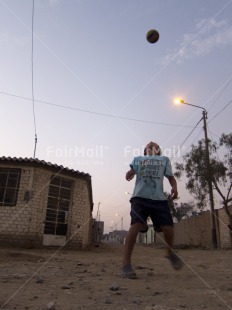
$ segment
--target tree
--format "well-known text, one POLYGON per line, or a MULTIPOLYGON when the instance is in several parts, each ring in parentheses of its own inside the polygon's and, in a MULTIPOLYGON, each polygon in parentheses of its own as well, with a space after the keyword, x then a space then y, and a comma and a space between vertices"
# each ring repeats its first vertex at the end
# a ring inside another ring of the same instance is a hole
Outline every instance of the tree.
POLYGON ((232 133, 228 134, 222 134, 218 144, 209 140, 210 168, 208 172, 206 161, 204 140, 200 140, 196 146, 192 145, 192 149, 183 158, 184 162, 175 164, 176 171, 175 176, 180 179, 183 174, 187 177, 186 189, 193 195, 197 202, 197 206, 201 211, 206 207, 208 200, 208 179, 212 179, 213 188, 219 195, 221 197, 223 206, 229 219, 229 223, 228 227, 230 231, 231 241, 232 244, 232 211, 229 206, 229 205, 232 200, 231 194, 232 180, 232 133), (225 154, 223 160, 219 159, 218 153, 222 148, 225 154))

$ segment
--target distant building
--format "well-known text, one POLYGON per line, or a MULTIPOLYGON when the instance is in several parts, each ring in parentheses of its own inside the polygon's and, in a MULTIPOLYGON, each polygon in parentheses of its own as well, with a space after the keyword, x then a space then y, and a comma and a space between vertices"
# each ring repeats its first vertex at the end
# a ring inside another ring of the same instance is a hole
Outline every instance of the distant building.
POLYGON ((148 231, 145 233, 139 233, 136 240, 136 243, 143 243, 148 244, 156 242, 156 232, 155 232, 152 224, 148 224, 148 231))
POLYGON ((41 246, 61 246, 65 245, 76 248, 83 248, 91 244, 92 240, 92 211, 93 207, 91 177, 89 174, 84 173, 36 159, 21 158, 1 157, 0 160, 0 242, 20 246, 28 246, 32 247, 41 246))
POLYGON ((124 244, 125 239, 128 232, 129 231, 123 230, 115 230, 111 232, 108 232, 110 233, 104 236, 105 241, 110 242, 124 244))
POLYGON ((104 222, 102 221, 98 221, 94 219, 93 218, 92 233, 92 240, 94 244, 95 242, 95 244, 100 242, 103 238, 104 230, 104 222))

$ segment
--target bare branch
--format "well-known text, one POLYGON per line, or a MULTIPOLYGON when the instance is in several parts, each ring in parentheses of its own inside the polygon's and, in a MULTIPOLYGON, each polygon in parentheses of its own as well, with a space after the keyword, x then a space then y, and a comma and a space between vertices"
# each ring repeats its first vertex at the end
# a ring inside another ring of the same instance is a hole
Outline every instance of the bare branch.
POLYGON ((229 201, 229 197, 232 186, 232 185, 231 183, 227 194, 227 200, 228 202, 232 200, 232 197, 229 201))
POLYGON ((215 187, 215 189, 216 189, 218 193, 221 197, 223 200, 224 201, 226 201, 226 197, 223 195, 216 182, 214 181, 213 183, 215 187))

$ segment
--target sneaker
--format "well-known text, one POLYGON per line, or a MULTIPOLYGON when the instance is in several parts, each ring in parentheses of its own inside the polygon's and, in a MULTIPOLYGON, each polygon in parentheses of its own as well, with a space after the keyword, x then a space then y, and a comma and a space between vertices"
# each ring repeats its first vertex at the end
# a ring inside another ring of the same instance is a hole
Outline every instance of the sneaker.
POLYGON ((173 252, 168 256, 167 257, 170 261, 174 269, 179 270, 183 267, 184 263, 183 265, 183 262, 175 252, 173 252))
POLYGON ((130 264, 126 264, 128 265, 123 266, 121 271, 121 275, 123 278, 132 279, 137 279, 137 275, 136 274, 132 268, 130 264))

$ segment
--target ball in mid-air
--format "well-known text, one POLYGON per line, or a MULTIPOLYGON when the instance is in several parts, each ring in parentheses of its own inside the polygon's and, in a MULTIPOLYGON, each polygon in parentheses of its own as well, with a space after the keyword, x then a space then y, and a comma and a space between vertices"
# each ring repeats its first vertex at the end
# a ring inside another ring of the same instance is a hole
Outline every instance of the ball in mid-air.
POLYGON ((154 44, 152 43, 156 43, 159 39, 159 32, 157 30, 153 29, 152 29, 148 31, 146 35, 146 38, 148 42, 154 44))

